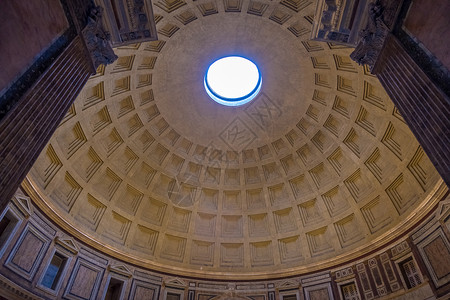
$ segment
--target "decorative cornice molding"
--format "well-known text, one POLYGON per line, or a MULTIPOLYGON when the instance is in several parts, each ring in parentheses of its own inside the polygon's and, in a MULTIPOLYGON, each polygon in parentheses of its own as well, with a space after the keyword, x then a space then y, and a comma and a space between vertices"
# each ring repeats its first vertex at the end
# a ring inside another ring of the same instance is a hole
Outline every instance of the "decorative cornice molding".
POLYGON ((55 244, 57 244, 75 255, 79 252, 79 249, 75 242, 76 241, 72 238, 65 238, 55 237, 55 244))
POLYGON ((13 203, 17 208, 24 216, 26 218, 28 218, 32 213, 32 206, 30 198, 22 195, 17 194, 13 196, 12 201, 13 203))
POLYGON ((109 265, 108 268, 109 271, 117 274, 122 275, 129 278, 133 276, 131 272, 126 266, 121 264, 122 265, 117 265, 113 266, 109 265))
POLYGON ((179 278, 170 278, 166 280, 165 279, 164 284, 165 286, 180 287, 187 287, 187 283, 179 278))
POLYGON ((1 295, 6 298, 12 300, 18 300, 22 299, 33 300, 43 300, 44 298, 39 297, 27 291, 21 287, 9 280, 5 277, 2 275, 0 275, 0 287, 1 295))

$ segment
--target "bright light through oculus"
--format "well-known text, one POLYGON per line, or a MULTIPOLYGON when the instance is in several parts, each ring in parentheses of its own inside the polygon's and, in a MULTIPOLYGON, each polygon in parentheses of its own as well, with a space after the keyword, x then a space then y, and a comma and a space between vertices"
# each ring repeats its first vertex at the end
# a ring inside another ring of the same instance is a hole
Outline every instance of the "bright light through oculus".
POLYGON ((245 58, 236 56, 228 56, 220 59, 211 64, 206 73, 204 81, 205 88, 209 96, 218 103, 229 106, 237 106, 242 105, 252 100, 259 92, 261 88, 262 80, 261 75, 256 65, 251 61, 245 58))

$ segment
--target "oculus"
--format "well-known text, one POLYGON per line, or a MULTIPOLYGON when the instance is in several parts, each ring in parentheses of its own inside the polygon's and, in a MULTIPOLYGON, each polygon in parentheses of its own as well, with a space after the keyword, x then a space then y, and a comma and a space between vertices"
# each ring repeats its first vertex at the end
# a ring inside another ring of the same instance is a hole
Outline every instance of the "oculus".
POLYGON ((219 59, 212 63, 207 70, 204 79, 204 85, 207 93, 213 100, 220 104, 228 106, 240 106, 254 99, 261 89, 262 81, 261 73, 255 63, 243 57, 237 56, 228 56, 219 59))

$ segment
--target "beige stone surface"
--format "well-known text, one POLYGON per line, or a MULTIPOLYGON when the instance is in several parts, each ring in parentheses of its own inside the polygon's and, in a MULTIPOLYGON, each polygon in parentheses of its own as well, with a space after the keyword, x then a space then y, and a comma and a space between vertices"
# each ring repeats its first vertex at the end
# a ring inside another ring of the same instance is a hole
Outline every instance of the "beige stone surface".
POLYGON ((307 1, 201 1, 189 2, 160 0, 154 2, 160 41, 133 45, 116 49, 117 62, 92 76, 28 176, 28 188, 39 205, 70 233, 107 253, 136 264, 171 273, 211 278, 272 278, 315 270, 362 255, 388 242, 412 226, 411 221, 433 207, 442 181, 376 78, 349 60, 350 49, 337 45, 309 41, 309 32, 315 4, 307 1), (203 87, 203 76, 209 63, 228 54, 247 56, 259 65, 263 78, 262 90, 258 97, 244 106, 233 108, 222 106, 209 99, 203 87))

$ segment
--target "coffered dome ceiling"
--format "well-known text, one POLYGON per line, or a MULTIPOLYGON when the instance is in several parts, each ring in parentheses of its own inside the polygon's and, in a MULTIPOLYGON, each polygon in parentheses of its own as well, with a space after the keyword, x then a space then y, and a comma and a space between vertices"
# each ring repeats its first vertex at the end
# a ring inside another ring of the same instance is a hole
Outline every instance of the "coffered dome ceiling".
POLYGON ((115 49, 119 59, 112 65, 101 69, 90 79, 36 163, 24 184, 42 209, 71 234, 109 254, 139 265, 174 274, 211 278, 251 279, 278 277, 316 270, 358 257, 389 242, 426 214, 436 201, 435 192, 444 184, 375 77, 349 59, 350 48, 308 40, 315 4, 308 1, 252 1, 244 0, 202 1, 154 1, 159 40, 115 49), (263 83, 259 96, 245 106, 229 107, 219 105, 208 97, 203 85, 204 74, 210 63, 225 55, 241 55, 254 61, 262 71, 263 83))

